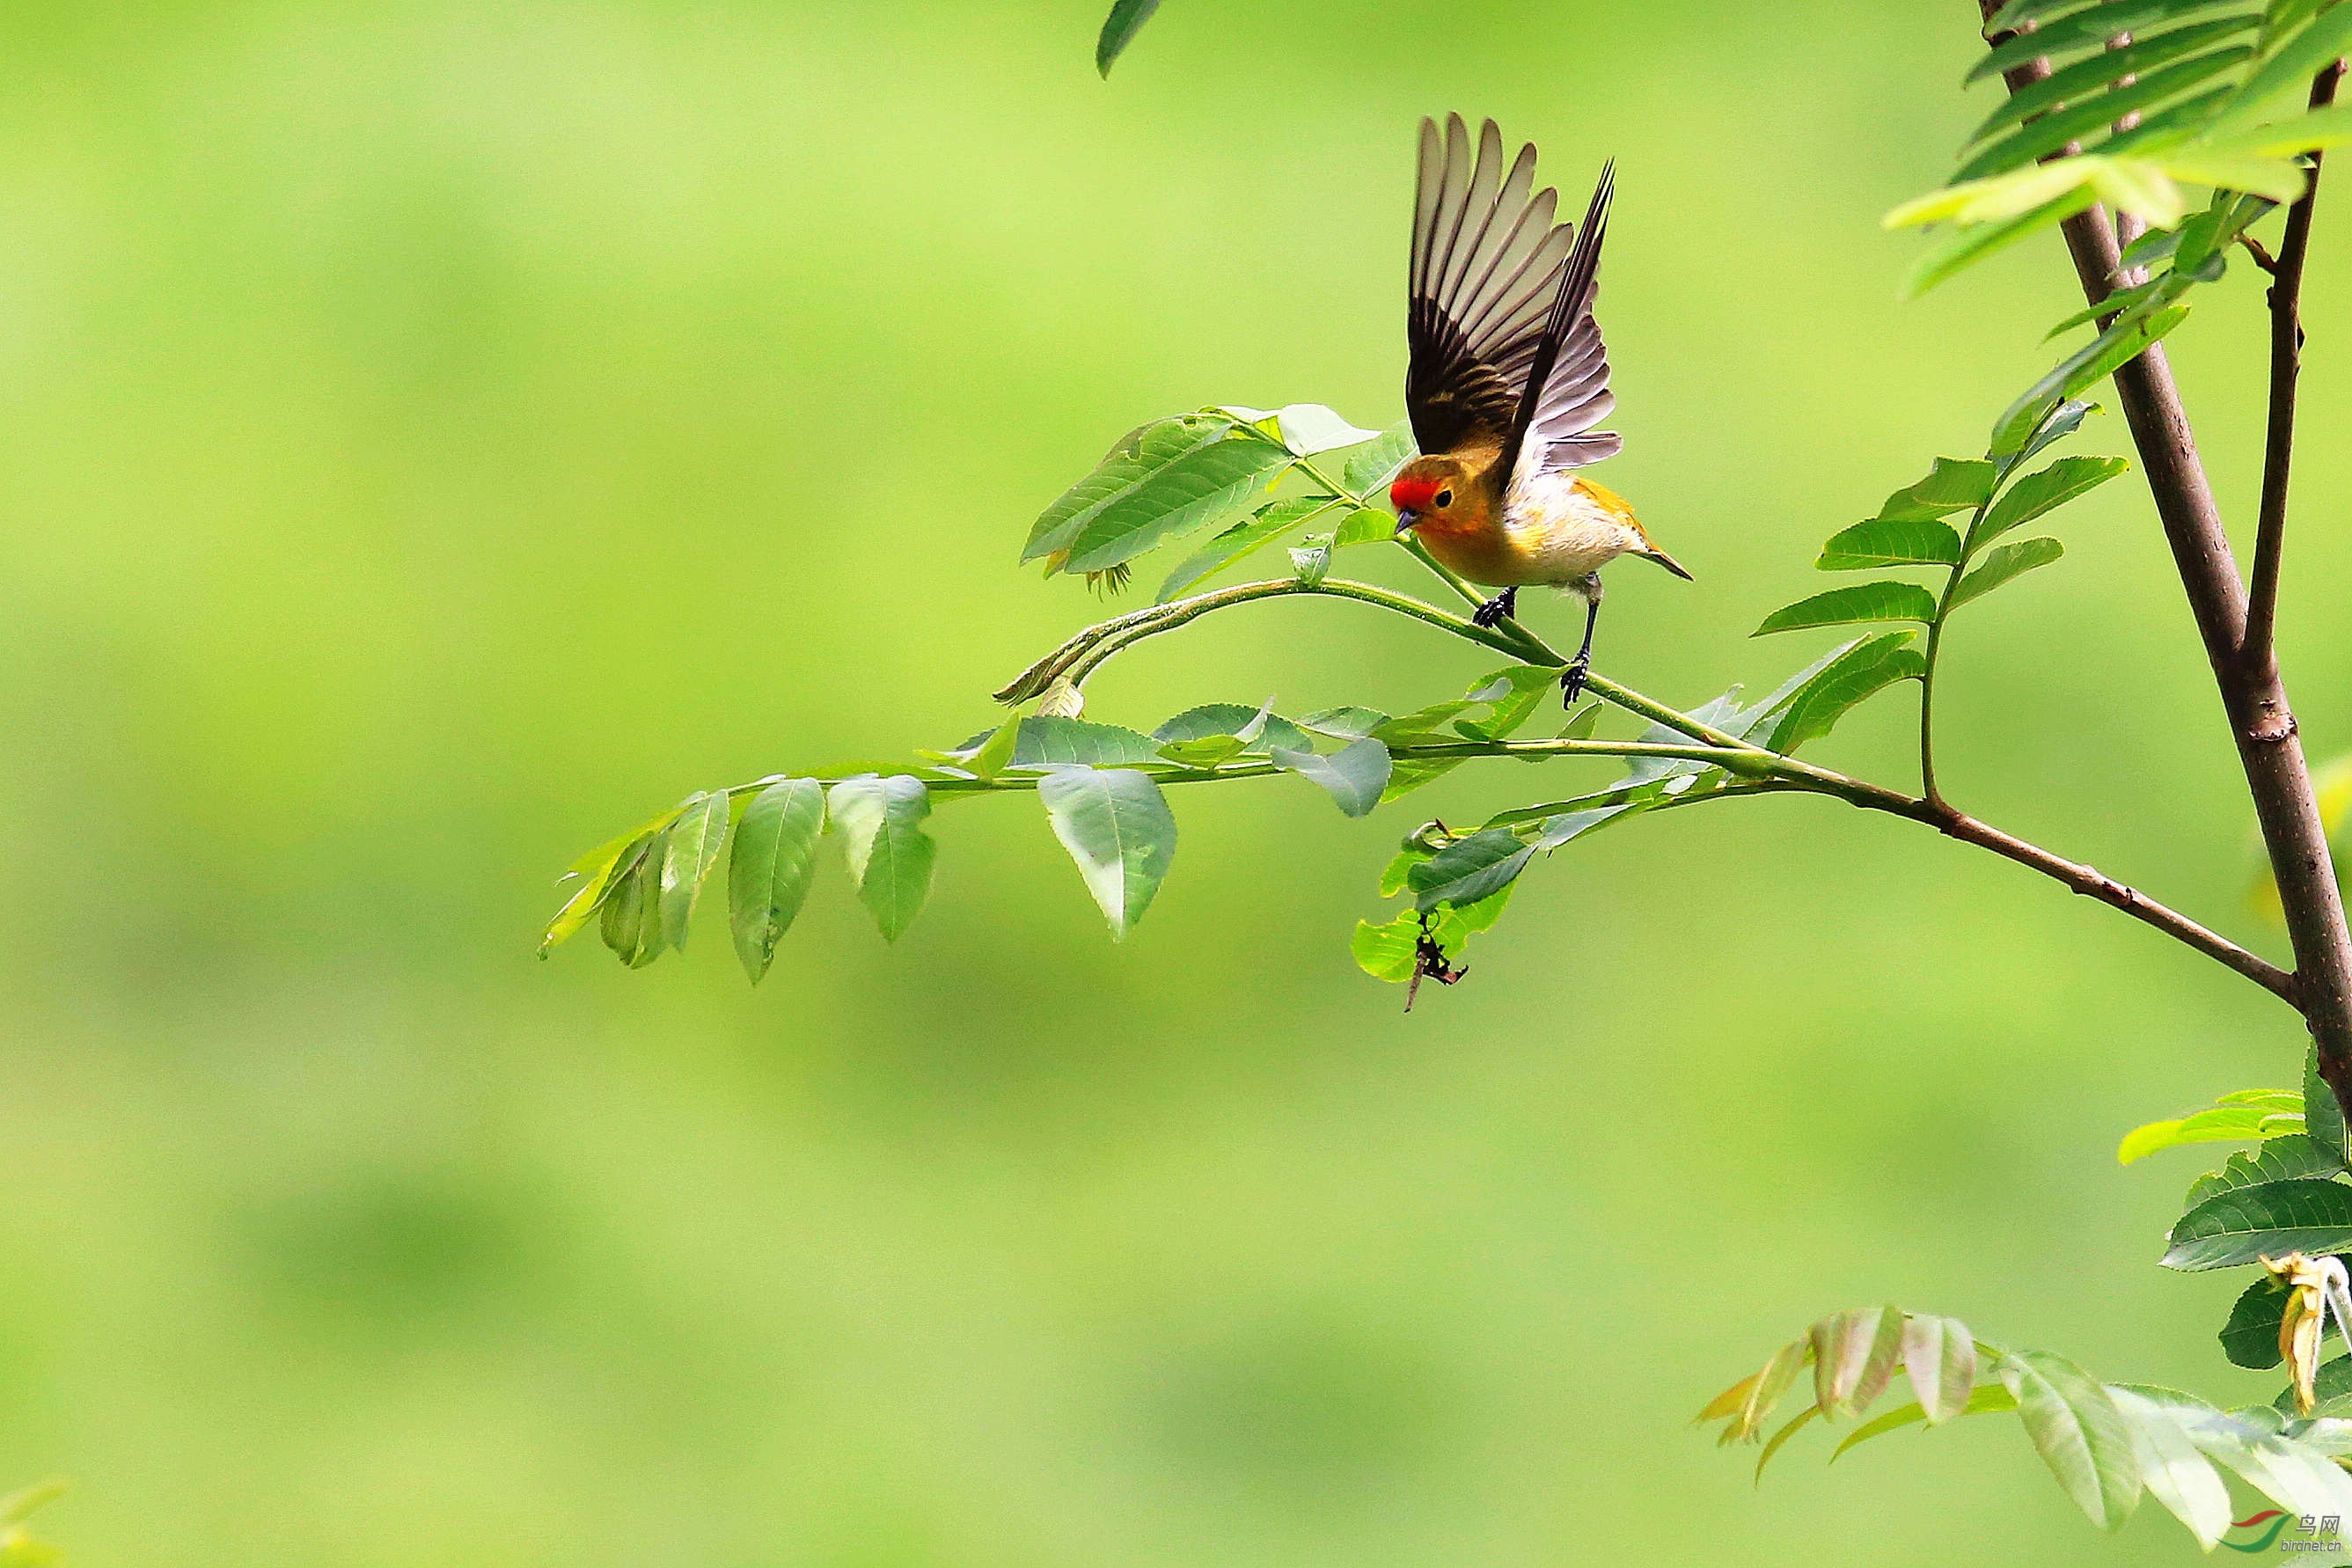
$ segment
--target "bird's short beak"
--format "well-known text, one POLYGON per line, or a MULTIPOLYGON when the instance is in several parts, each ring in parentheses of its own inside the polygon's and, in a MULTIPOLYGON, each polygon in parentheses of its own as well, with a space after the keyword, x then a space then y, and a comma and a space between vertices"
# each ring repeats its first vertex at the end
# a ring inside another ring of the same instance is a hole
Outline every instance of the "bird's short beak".
POLYGON ((1420 514, 1410 510, 1404 510, 1398 512, 1398 521, 1395 537, 1401 538, 1409 532, 1419 521, 1420 514))

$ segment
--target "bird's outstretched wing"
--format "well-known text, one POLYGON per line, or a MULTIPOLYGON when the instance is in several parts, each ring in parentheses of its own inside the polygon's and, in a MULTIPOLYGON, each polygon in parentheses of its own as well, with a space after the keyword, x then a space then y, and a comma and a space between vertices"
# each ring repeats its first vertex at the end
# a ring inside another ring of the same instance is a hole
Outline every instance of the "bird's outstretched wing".
POLYGON ((1526 447, 1546 470, 1596 461, 1619 450, 1620 437, 1593 428, 1613 407, 1606 353, 1591 311, 1612 180, 1605 170, 1581 231, 1554 223, 1555 191, 1532 192, 1536 149, 1524 145, 1506 172, 1500 132, 1491 120, 1483 124, 1474 156, 1467 127, 1456 115, 1423 124, 1410 284, 1407 406, 1418 447, 1426 454, 1487 445, 1500 451, 1499 476, 1510 475, 1526 447))

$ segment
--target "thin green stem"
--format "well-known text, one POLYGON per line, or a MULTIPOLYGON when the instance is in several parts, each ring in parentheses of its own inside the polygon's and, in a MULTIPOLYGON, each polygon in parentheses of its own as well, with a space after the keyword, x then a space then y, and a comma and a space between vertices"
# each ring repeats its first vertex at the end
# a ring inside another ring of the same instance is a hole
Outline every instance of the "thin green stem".
POLYGON ((1328 578, 1317 584, 1296 579, 1268 580, 1216 590, 1161 607, 1164 613, 1148 621, 1126 626, 1080 650, 1055 673, 1076 686, 1118 653, 1150 637, 1176 629, 1213 610, 1263 599, 1301 595, 1318 595, 1350 599, 1372 605, 1417 620, 1515 658, 1524 652, 1504 633, 1482 627, 1403 594, 1351 580, 1328 578))
POLYGON ((1923 658, 1919 726, 1919 759, 1923 799, 1939 807, 1945 804, 1937 784, 1934 761, 1933 701, 1944 625, 1973 548, 1981 524, 1992 502, 1990 497, 1975 510, 1928 626, 1923 658))
MULTIPOLYGON (((1396 540, 1400 546, 1473 607, 1482 607, 1488 599, 1465 579, 1440 563, 1419 539, 1407 534, 1396 540)), ((1517 652, 1525 662, 1563 668, 1569 661, 1514 618, 1507 616, 1496 623, 1498 628, 1517 638, 1523 646, 1517 652)), ((1367 510, 1377 510, 1370 499, 1327 475, 1311 458, 1300 458, 1297 466, 1309 478, 1332 493, 1367 510)))
MULTIPOLYGON (((1531 760, 1580 756, 1689 760, 1734 770, 1759 771, 1755 758, 1770 755, 1721 748, 1640 742, 1576 741, 1466 741, 1391 745, 1391 757, 1399 760, 1490 757, 1531 760)), ((1009 770, 992 776, 979 776, 927 765, 922 782, 935 793, 967 794, 1034 789, 1042 773, 1009 770)), ((1160 783, 1208 782, 1270 776, 1285 770, 1271 762, 1223 763, 1213 767, 1189 767, 1163 763, 1133 763, 1160 783)), ((772 777, 730 787, 726 792, 730 797, 756 793, 775 782, 772 777)), ((866 776, 870 769, 855 775, 804 775, 827 788, 851 776, 866 776)))

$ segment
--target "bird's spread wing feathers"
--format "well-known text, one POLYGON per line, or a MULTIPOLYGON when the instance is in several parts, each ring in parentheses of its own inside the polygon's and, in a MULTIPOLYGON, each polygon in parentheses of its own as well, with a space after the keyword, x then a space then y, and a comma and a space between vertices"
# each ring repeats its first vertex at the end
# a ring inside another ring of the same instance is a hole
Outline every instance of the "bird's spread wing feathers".
POLYGON ((1605 349, 1591 312, 1612 182, 1605 170, 1581 231, 1552 222, 1558 197, 1550 188, 1532 193, 1536 149, 1524 145, 1506 171, 1501 133, 1491 120, 1483 124, 1475 152, 1461 117, 1449 116, 1444 127, 1423 121, 1410 279, 1408 409, 1418 447, 1426 454, 1483 445, 1501 449, 1500 473, 1511 473, 1524 447, 1544 471, 1595 461, 1618 450, 1620 437, 1593 428, 1613 408, 1605 349))

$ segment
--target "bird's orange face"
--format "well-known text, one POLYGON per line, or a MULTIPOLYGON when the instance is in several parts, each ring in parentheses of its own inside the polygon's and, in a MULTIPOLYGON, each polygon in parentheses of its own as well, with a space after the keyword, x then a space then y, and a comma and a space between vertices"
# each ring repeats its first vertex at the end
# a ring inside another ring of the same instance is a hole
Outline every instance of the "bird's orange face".
POLYGON ((1457 458, 1443 456, 1427 456, 1415 458, 1400 472, 1391 488, 1391 500, 1399 518, 1399 534, 1423 526, 1441 531, 1458 531, 1475 526, 1476 519, 1470 515, 1477 504, 1467 471, 1457 458))

